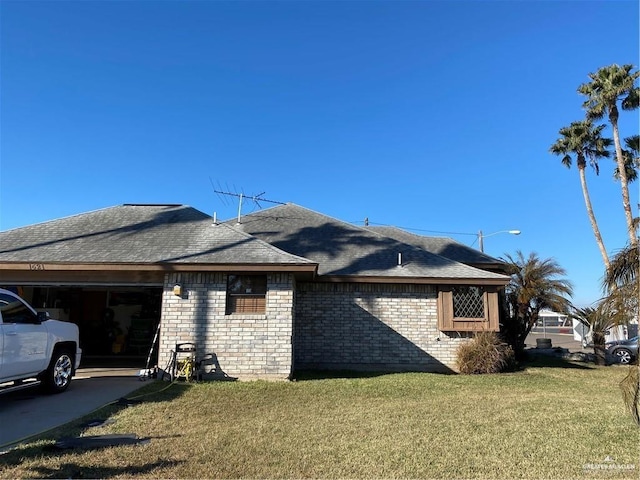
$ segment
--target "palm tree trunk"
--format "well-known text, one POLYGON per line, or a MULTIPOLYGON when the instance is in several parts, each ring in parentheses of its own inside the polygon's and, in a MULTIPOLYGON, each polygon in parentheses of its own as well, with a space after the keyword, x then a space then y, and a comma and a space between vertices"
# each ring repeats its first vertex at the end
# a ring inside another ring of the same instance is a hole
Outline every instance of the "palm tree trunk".
POLYGON ((616 159, 618 167, 622 195, 623 205, 630 243, 635 249, 639 245, 634 226, 632 210, 631 210, 627 175, 620 141, 618 125, 618 111, 616 106, 610 109, 609 119, 612 126, 613 137, 616 153, 616 159))
POLYGON ((595 360, 595 365, 606 365, 605 337, 603 333, 599 332, 593 332, 593 337, 595 360))
POLYGON ((606 271, 608 272, 610 268, 610 263, 608 255, 602 238, 599 229, 592 206, 586 180, 585 167, 582 166, 578 168, 582 190, 586 208, 594 235, 605 265, 606 271))

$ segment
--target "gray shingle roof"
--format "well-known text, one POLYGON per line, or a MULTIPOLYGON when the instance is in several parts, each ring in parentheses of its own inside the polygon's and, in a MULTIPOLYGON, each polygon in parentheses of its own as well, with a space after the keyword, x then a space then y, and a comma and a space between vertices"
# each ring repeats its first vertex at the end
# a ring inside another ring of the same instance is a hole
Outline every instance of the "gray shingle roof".
MULTIPOLYGON (((423 248, 396 240, 367 229, 358 227, 293 204, 288 204, 260 211, 241 217, 241 224, 236 227, 280 249, 318 262, 318 275, 335 276, 406 277, 440 279, 465 279, 486 280, 506 283, 508 277, 469 266, 446 257, 429 252, 423 248), (402 254, 402 266, 398 266, 398 254, 402 254)), ((235 224, 236 220, 229 220, 227 224, 235 224)))
POLYGON ((157 263, 184 264, 253 264, 314 265, 311 261, 280 250, 229 225, 214 225, 210 216, 191 207, 182 205, 122 205, 11 230, 0 233, 0 262, 61 263, 116 263, 151 264, 157 263))
POLYGON ((408 244, 414 245, 436 254, 467 264, 481 266, 483 265, 492 266, 503 263, 499 260, 484 253, 446 237, 431 237, 415 234, 396 227, 386 226, 368 226, 367 229, 408 244))

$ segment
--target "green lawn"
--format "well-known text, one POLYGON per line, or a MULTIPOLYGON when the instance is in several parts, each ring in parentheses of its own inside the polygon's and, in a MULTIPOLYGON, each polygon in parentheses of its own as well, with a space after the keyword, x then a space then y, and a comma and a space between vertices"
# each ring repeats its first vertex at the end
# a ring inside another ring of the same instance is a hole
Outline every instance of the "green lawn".
POLYGON ((639 430, 624 409, 618 385, 629 367, 593 367, 567 363, 530 366, 516 373, 478 376, 426 374, 395 374, 354 378, 302 378, 294 382, 229 382, 169 385, 161 382, 147 384, 140 393, 164 390, 141 397, 142 403, 128 407, 111 406, 102 411, 102 417, 116 420, 107 426, 82 429, 80 421, 0 456, 1 478, 221 478, 538 478, 637 478, 639 474, 639 430), (114 447, 90 451, 53 449, 52 444, 62 435, 98 435, 107 433, 132 433, 152 439, 148 445, 114 447))

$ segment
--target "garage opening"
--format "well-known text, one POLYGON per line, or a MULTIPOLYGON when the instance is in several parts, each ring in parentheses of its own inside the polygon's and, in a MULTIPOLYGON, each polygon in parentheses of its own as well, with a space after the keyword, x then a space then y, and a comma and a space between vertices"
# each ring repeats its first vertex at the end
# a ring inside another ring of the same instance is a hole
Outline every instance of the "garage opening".
MULTIPOLYGON (((155 333, 160 321, 162 294, 162 287, 102 286, 18 286, 14 290, 38 311, 47 311, 51 318, 72 322, 78 325, 80 333, 80 342, 83 353, 82 365, 94 367, 125 367, 144 368, 152 346, 155 333)), ((157 363, 157 344, 151 352, 151 367, 157 363)))

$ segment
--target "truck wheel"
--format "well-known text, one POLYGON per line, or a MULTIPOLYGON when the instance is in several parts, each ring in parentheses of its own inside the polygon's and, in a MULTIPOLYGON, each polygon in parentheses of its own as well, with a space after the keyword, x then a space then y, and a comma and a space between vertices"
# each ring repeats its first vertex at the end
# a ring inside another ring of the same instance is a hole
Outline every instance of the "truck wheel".
POLYGON ((43 385, 48 392, 53 393, 60 393, 67 389, 71 381, 73 370, 73 365, 72 354, 67 350, 59 350, 54 352, 49 366, 42 378, 43 385))

